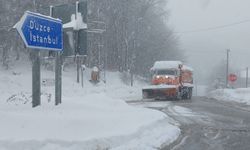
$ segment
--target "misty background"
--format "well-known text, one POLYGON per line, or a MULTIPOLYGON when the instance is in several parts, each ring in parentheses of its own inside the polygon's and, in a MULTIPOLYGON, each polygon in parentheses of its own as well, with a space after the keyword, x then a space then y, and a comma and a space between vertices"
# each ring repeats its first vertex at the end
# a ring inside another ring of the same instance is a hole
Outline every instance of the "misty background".
MULTIPOLYGON (((183 61, 194 68, 195 81, 199 84, 205 84, 209 83, 219 76, 225 80, 226 66, 226 49, 230 49, 229 72, 238 74, 250 66, 250 62, 248 61, 250 45, 249 41, 250 37, 250 12, 249 8, 250 4, 250 0, 242 0, 240 1, 232 0, 137 0, 139 1, 129 0, 125 1, 119 0, 82 0, 87 2, 87 20, 88 27, 102 29, 106 31, 100 34, 87 32, 87 53, 88 57, 86 61, 88 67, 98 66, 103 70, 105 69, 147 76, 154 62, 160 60, 179 60, 183 61), (93 25, 94 21, 104 22, 101 24, 93 25)), ((29 56, 30 49, 25 48, 20 38, 15 31, 11 30, 12 26, 17 22, 26 10, 34 11, 48 15, 49 5, 74 5, 77 0, 22 0, 24 1, 12 0, 8 1, 0 0, 0 63, 6 68, 11 68, 11 64, 22 59, 23 56, 29 56)), ((48 56, 47 51, 41 56, 48 56)))
MULTIPOLYGON (((174 30, 176 35, 179 37, 180 47, 187 57, 187 61, 195 70, 196 82, 203 83, 209 81, 209 77, 215 72, 218 66, 226 63, 226 49, 230 49, 230 72, 238 73, 239 72, 250 66, 249 58, 250 54, 250 8, 249 10, 250 0, 184 0, 169 0, 167 7, 169 9, 170 13, 168 24, 174 30), (214 27, 217 29, 209 29, 214 27)), ((222 71, 226 72, 226 67, 223 71, 223 67, 219 67, 222 71)))
MULTIPOLYGON (((89 67, 97 66, 102 70, 109 70, 145 76, 149 75, 149 71, 155 61, 164 60, 183 60, 184 56, 178 46, 178 38, 174 35, 173 30, 166 25, 166 20, 169 15, 166 6, 168 1, 164 0, 125 0, 80 0, 80 2, 87 2, 87 10, 85 14, 83 14, 87 21, 88 31, 85 31, 87 35, 87 39, 79 39, 78 43, 87 43, 86 50, 81 51, 86 51, 87 59, 84 63, 89 67), (99 30, 101 29, 105 32, 91 32, 94 30, 99 30)), ((32 11, 47 15, 49 14, 49 6, 52 5, 57 6, 55 9, 59 7, 70 6, 74 9, 74 7, 76 0, 26 0, 23 1, 13 0, 8 1, 0 0, 0 53, 0 61, 5 68, 8 69, 19 60, 23 60, 23 56, 28 56, 30 52, 30 49, 25 48, 20 38, 17 34, 15 30, 11 29, 13 25, 17 22, 26 10, 32 11), (14 42, 8 39, 13 39, 14 42)), ((48 52, 40 52, 42 57, 48 56, 48 52)), ((68 50, 64 45, 63 56, 65 56, 68 50)), ((71 13, 67 11, 63 11, 60 15, 65 16, 63 13, 71 13)), ((65 37, 71 34, 64 34, 65 37)), ((77 48, 73 56, 77 53, 77 48)), ((71 16, 71 14, 67 14, 67 16, 71 16)), ((64 39, 73 39, 71 38, 66 38, 64 39)))

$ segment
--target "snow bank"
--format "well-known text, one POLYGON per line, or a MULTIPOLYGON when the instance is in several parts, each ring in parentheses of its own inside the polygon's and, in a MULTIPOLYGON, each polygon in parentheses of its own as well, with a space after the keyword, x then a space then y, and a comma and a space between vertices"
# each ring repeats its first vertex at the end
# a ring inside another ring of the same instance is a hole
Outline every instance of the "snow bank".
POLYGON ((129 106, 124 102, 120 100, 116 100, 109 97, 105 94, 93 94, 83 97, 65 98, 63 104, 57 107, 46 105, 33 109, 24 105, 5 105, 0 106, 0 113, 2 117, 0 119, 1 124, 0 133, 0 140, 10 139, 14 141, 18 141, 22 140, 26 141, 33 140, 40 141, 57 139, 55 140, 68 141, 83 141, 98 138, 110 137, 120 135, 128 135, 134 133, 141 127, 152 123, 158 120, 164 119, 164 114, 159 112, 141 108, 136 108, 129 106))
POLYGON ((210 92, 208 97, 211 98, 217 99, 218 100, 229 101, 233 101, 246 104, 249 105, 250 105, 250 88, 240 88, 236 89, 218 89, 211 92, 210 92))
POLYGON ((175 126, 170 124, 165 120, 161 121, 159 123, 152 126, 148 127, 146 131, 142 131, 142 133, 138 136, 132 140, 120 146, 114 148, 111 150, 159 150, 164 142, 164 145, 168 145, 173 142, 177 139, 179 134, 180 134, 180 129, 179 129, 175 126), (165 136, 164 134, 165 132, 165 136))
POLYGON ((42 150, 57 150, 104 149, 154 149, 161 146, 164 142, 170 143, 177 138, 180 133, 180 129, 176 126, 169 124, 167 118, 169 117, 159 111, 127 105, 124 100, 129 99, 136 100, 141 97, 141 83, 136 83, 136 86, 132 87, 123 84, 120 78, 120 74, 116 72, 107 72, 107 84, 101 83, 94 85, 88 81, 90 78, 90 70, 87 69, 84 74, 84 87, 76 83, 76 78, 75 69, 66 69, 63 73, 63 87, 62 104, 58 106, 54 107, 54 72, 42 70, 41 74, 42 84, 41 90, 42 92, 41 100, 42 105, 35 108, 31 108, 31 67, 24 67, 20 66, 7 71, 0 69, 0 145, 0 149, 12 150, 29 150, 33 149, 42 150))

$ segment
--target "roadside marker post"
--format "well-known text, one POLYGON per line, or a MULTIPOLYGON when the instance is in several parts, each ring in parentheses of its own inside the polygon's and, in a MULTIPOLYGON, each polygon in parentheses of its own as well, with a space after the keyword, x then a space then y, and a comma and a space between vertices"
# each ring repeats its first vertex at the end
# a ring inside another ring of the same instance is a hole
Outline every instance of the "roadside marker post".
MULTIPOLYGON (((32 60, 32 107, 40 106, 41 102, 41 98, 40 100, 41 92, 40 68, 40 60, 39 51, 42 50, 50 50, 57 51, 59 54, 63 49, 63 36, 62 31, 63 33, 62 21, 51 17, 36 13, 27 11, 22 17, 18 23, 13 27, 17 29, 17 30, 25 44, 27 48, 31 48, 32 50, 31 54, 32 60), (39 50, 34 50, 37 49, 39 50)), ((56 97, 56 101, 60 102, 57 104, 61 103, 61 93, 55 93, 56 97)), ((57 81, 56 80, 56 88, 58 88, 57 86, 61 86, 61 83, 57 83, 57 81)), ((58 70, 61 68, 57 66, 58 70)), ((58 81, 61 81, 61 76, 60 78, 58 81)), ((57 77, 57 72, 56 74, 56 79, 57 77)), ((55 64, 59 64, 61 63, 57 63, 55 64)))

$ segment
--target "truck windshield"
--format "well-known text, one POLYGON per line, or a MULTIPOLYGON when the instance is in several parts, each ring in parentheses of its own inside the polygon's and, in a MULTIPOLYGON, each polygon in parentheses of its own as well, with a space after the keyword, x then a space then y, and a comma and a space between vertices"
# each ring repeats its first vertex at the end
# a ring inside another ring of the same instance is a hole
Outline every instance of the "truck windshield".
POLYGON ((174 70, 158 70, 157 73, 157 75, 176 75, 176 71, 174 70))

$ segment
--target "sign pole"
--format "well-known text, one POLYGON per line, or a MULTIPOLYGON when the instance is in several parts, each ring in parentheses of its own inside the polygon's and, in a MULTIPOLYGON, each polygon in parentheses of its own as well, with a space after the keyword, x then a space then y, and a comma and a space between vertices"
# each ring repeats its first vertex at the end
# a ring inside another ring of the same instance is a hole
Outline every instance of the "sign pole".
POLYGON ((76 39, 75 43, 76 41, 75 46, 76 59, 77 69, 77 83, 81 82, 79 81, 80 79, 79 80, 80 76, 79 78, 80 70, 80 63, 79 48, 79 44, 78 46, 79 42, 78 44, 79 36, 79 31, 75 31, 75 37, 76 35, 75 41, 76 39))
POLYGON ((246 88, 248 88, 248 66, 246 69, 246 88))
POLYGON ((83 67, 81 67, 81 84, 83 88, 83 67))
POLYGON ((228 49, 226 50, 227 54, 227 59, 226 72, 226 88, 228 88, 228 82, 229 68, 229 57, 230 49, 228 49))
MULTIPOLYGON (((61 103, 62 87, 62 68, 61 55, 60 51, 58 52, 57 50, 55 57, 55 105, 59 105, 61 103)), ((50 6, 50 16, 53 17, 53 6, 50 6)))
POLYGON ((62 87, 62 71, 61 60, 61 56, 60 52, 56 52, 55 68, 55 105, 57 105, 61 103, 62 87))
MULTIPOLYGON (((78 44, 79 40, 78 42, 79 38, 79 32, 77 29, 75 32, 76 39, 75 37, 75 50, 76 56, 77 70, 77 83, 81 82, 79 81, 80 79, 79 80, 80 76, 79 78, 80 70, 79 72, 80 68, 80 59, 79 54, 80 56, 79 49, 79 42, 78 44)), ((77 20, 78 14, 77 15, 79 8, 79 3, 77 0, 76 5, 75 19, 77 20)))
POLYGON ((32 107, 35 107, 40 105, 41 103, 41 99, 40 97, 41 93, 40 76, 40 64, 39 51, 37 50, 33 50, 31 51, 32 63, 32 107))
MULTIPOLYGON (((62 51, 63 47, 63 35, 62 33, 63 29, 61 20, 50 17, 37 13, 26 11, 19 21, 15 24, 14 28, 16 28, 21 37, 28 48, 32 48, 31 54, 32 62, 32 107, 35 107, 41 104, 41 100, 40 96, 41 96, 40 73, 40 60, 39 51, 42 49, 58 51, 62 51), (39 50, 32 50, 37 49, 39 50)), ((61 104, 61 91, 60 87, 61 83, 61 76, 60 69, 61 65, 60 58, 60 52, 57 55, 57 70, 55 76, 59 78, 56 79, 56 83, 59 88, 56 88, 57 93, 56 94, 56 100, 61 104)), ((51 9, 51 16, 52 14, 52 7, 51 9)))

